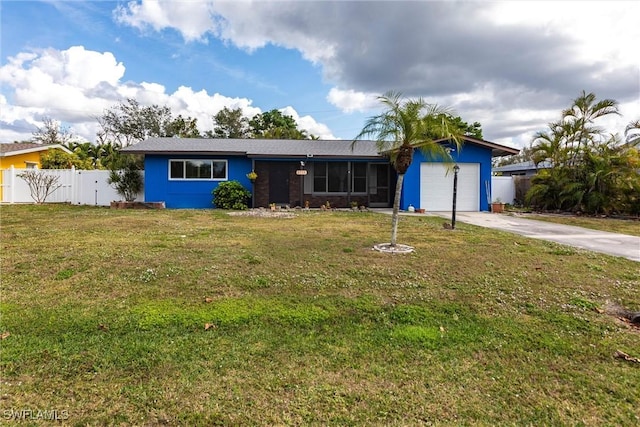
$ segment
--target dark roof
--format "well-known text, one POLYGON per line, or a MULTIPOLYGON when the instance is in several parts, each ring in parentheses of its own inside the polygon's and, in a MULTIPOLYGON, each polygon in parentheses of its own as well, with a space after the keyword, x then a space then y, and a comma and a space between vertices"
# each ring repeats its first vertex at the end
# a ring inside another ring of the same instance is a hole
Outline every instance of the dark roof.
MULTIPOLYGON (((308 157, 331 158, 379 158, 384 157, 378 152, 375 141, 365 140, 358 141, 352 149, 352 140, 290 140, 268 139, 212 139, 190 138, 150 138, 122 149, 124 153, 139 154, 161 154, 170 155, 174 154, 209 155, 233 155, 253 157, 264 157, 293 158, 308 157)), ((482 140, 465 137, 465 141, 490 148, 493 156, 517 154, 519 150, 482 140)))
POLYGON ((377 158, 381 157, 377 151, 375 141, 359 141, 351 150, 351 141, 337 140, 290 140, 268 139, 211 139, 189 138, 150 138, 122 149, 123 152, 135 154, 184 154, 235 155, 253 157, 338 157, 377 158))
POLYGON ((46 145, 34 143, 0 143, 0 156, 4 157, 10 155, 16 155, 33 152, 42 151, 55 148, 60 149, 68 153, 71 153, 68 149, 63 146, 59 144, 46 145))

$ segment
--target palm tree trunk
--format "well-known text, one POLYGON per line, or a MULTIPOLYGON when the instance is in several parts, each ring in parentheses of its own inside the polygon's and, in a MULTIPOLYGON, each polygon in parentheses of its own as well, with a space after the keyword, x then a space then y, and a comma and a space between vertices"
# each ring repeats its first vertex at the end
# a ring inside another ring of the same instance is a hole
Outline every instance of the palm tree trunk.
POLYGON ((392 218, 392 226, 391 241, 390 243, 391 247, 395 247, 397 239, 397 232, 399 216, 399 209, 402 187, 403 185, 404 173, 402 174, 398 174, 394 199, 392 218))

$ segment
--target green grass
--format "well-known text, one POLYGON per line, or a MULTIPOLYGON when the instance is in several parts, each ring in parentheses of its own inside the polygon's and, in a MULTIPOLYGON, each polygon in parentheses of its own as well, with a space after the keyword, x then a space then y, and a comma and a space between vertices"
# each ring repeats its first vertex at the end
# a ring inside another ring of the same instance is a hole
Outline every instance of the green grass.
POLYGON ((639 263, 462 224, 455 231, 444 230, 436 217, 401 217, 399 241, 417 248, 414 254, 393 256, 372 251, 373 244, 389 241, 390 216, 356 212, 310 212, 291 219, 232 216, 213 210, 118 211, 100 208, 48 205, 1 207, 2 270, 0 331, 11 334, 0 342, 0 416, 26 409, 64 412, 69 425, 421 425, 637 425, 640 421, 640 366, 614 357, 616 349, 640 358, 640 331, 597 311, 609 300, 639 311, 639 263))

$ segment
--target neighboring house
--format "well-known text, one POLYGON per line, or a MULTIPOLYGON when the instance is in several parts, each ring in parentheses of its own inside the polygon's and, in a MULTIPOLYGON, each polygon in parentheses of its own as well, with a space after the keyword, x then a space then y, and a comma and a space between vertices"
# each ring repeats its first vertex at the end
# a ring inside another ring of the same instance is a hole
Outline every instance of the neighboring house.
MULTIPOLYGON (((387 158, 377 151, 375 141, 358 141, 352 150, 350 141, 337 140, 208 139, 151 138, 123 149, 123 153, 145 155, 145 201, 164 201, 167 208, 212 208, 212 191, 221 181, 236 180, 253 192, 252 206, 265 207, 272 203, 279 205, 302 206, 307 202, 315 209, 328 201, 332 207, 347 207, 354 203, 371 207, 390 207, 393 202, 396 175, 387 158), (253 170, 258 174, 253 184, 246 175, 253 170)), ((490 186, 492 157, 516 154, 518 150, 482 140, 466 137, 463 149, 452 154, 459 167, 457 209, 471 211, 488 210, 487 191, 490 186)), ((401 208, 406 209, 410 205, 432 211, 451 210, 454 173, 439 160, 428 161, 417 151, 413 162, 405 177, 401 208)))
POLYGON ((3 175, 2 170, 8 169, 12 167, 17 169, 40 168, 40 155, 44 152, 54 149, 61 150, 69 154, 72 152, 60 144, 45 145, 33 143, 0 143, 0 200, 2 200, 2 191, 3 175))
POLYGON ((551 163, 548 161, 544 161, 536 165, 531 161, 524 162, 512 164, 499 167, 493 167, 493 175, 510 176, 525 176, 529 177, 537 174, 538 170, 551 168, 551 163))

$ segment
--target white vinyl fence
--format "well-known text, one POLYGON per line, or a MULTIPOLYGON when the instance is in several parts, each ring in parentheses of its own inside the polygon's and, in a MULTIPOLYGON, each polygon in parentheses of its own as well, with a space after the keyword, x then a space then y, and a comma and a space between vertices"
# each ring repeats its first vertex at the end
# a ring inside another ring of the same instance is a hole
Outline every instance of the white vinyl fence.
MULTIPOLYGON (((122 200, 122 198, 108 182, 109 171, 101 170, 76 170, 72 168, 64 170, 41 170, 45 173, 60 177, 58 182, 61 186, 45 200, 49 203, 67 203, 83 205, 109 206, 112 201, 122 200)), ((25 180, 17 176, 28 169, 17 169, 13 167, 0 171, 3 175, 2 186, 2 203, 33 203, 29 188, 25 180)), ((514 178, 510 176, 491 176, 491 201, 499 199, 505 203, 513 203, 516 196, 514 178)), ((144 202, 144 193, 139 193, 136 201, 144 202)))
POLYGON ((504 203, 513 204, 516 194, 515 189, 515 185, 514 180, 512 176, 492 176, 491 179, 491 201, 495 201, 499 200, 504 203))
MULTIPOLYGON (((77 170, 73 169, 42 169, 41 171, 46 174, 59 177, 58 185, 61 186, 46 198, 46 203, 67 203, 81 205, 109 206, 111 202, 123 199, 108 182, 109 171, 103 170, 77 170)), ((11 168, 0 171, 3 175, 2 184, 2 203, 33 203, 28 184, 25 180, 17 175, 31 169, 19 169, 11 167, 11 168)), ((135 201, 144 201, 144 193, 140 193, 135 201)))

